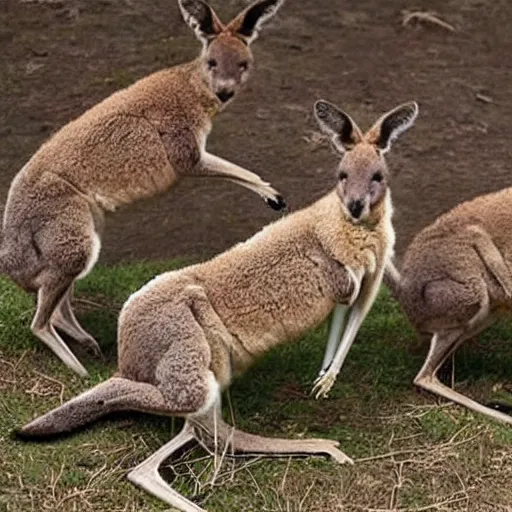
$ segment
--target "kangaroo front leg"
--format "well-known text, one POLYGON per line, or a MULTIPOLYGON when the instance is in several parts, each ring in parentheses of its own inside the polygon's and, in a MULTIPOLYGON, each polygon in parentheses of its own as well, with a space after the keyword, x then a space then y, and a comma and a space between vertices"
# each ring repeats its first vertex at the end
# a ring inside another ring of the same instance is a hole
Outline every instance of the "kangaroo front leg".
POLYGON ((200 170, 201 174, 207 176, 215 176, 230 180, 253 191, 262 196, 269 206, 275 210, 279 210, 285 208, 286 204, 283 198, 269 183, 264 181, 256 174, 249 171, 226 160, 206 152, 201 155, 200 170))
POLYGON ((341 304, 337 304, 334 309, 331 320, 327 343, 325 351, 321 369, 319 373, 319 378, 324 375, 331 364, 333 360, 340 340, 344 329, 347 311, 347 306, 341 304))
POLYGON ((327 371, 315 381, 312 393, 316 393, 316 398, 326 397, 333 385, 355 338, 360 327, 372 305, 377 295, 381 280, 382 273, 378 276, 367 277, 362 286, 361 291, 350 311, 346 328, 333 360, 327 371))

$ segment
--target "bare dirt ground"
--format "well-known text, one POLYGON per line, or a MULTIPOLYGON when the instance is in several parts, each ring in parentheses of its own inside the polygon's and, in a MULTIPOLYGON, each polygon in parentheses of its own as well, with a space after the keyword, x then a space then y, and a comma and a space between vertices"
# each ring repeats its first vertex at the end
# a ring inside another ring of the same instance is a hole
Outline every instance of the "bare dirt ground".
MULTIPOLYGON (((208 147, 214 152, 255 171, 273 182, 286 196, 291 209, 299 208, 325 193, 332 184, 336 157, 315 143, 316 127, 311 115, 313 102, 322 97, 342 105, 364 128, 386 110, 405 100, 416 99, 422 108, 416 127, 396 145, 388 161, 398 174, 393 184, 399 253, 417 230, 457 202, 510 184, 512 102, 508 101, 511 80, 510 59, 512 52, 512 3, 506 0, 460 0, 417 2, 410 0, 288 0, 277 19, 254 45, 258 68, 243 94, 217 120, 208 147), (432 10, 457 30, 452 31, 432 23, 414 21, 403 27, 404 11, 432 10)), ((111 93, 156 70, 194 57, 201 47, 182 20, 174 0, 139 2, 128 0, 0 0, 0 197, 3 204, 12 177, 51 133, 111 93)), ((109 262, 137 258, 167 258, 206 255, 221 251, 277 217, 256 196, 231 184, 189 180, 158 199, 135 205, 109 220, 102 257, 109 262)), ((242 0, 213 1, 224 20, 244 6, 242 0)))

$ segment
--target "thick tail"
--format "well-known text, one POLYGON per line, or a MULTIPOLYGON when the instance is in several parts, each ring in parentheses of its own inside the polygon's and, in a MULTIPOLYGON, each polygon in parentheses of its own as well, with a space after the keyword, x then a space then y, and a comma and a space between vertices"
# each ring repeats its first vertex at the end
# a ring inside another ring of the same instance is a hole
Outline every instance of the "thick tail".
POLYGON ((46 437, 68 432, 96 420, 109 413, 130 410, 143 412, 166 413, 165 401, 157 388, 149 384, 136 382, 124 378, 114 377, 96 386, 62 405, 25 425, 16 433, 18 437, 25 439, 46 437))
POLYGON ((389 261, 386 266, 383 279, 384 283, 389 289, 393 297, 397 300, 399 300, 400 293, 401 289, 401 282, 402 278, 400 273, 392 261, 389 261))

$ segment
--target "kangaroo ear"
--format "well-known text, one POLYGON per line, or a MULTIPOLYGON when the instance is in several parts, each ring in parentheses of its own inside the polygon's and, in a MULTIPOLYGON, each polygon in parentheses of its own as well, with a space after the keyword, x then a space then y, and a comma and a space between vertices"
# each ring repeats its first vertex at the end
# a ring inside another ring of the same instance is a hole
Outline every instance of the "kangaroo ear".
POLYGON ((211 7, 205 2, 201 0, 178 0, 179 6, 184 19, 186 22, 194 31, 199 40, 204 44, 221 33, 224 27, 211 7))
POLYGON ((273 17, 284 2, 284 0, 260 0, 255 2, 237 16, 227 25, 227 29, 232 31, 243 37, 247 44, 251 43, 256 39, 263 24, 272 17, 273 17))
POLYGON ((356 144, 362 140, 362 133, 350 116, 334 105, 324 100, 318 100, 314 106, 314 111, 316 119, 322 131, 330 137, 333 145, 338 152, 343 153, 351 148, 356 144))
POLYGON ((370 130, 366 133, 364 138, 369 142, 376 145, 379 150, 383 153, 389 151, 392 143, 400 134, 404 132, 412 126, 419 112, 419 108, 417 102, 409 102, 399 106, 380 117, 370 130))

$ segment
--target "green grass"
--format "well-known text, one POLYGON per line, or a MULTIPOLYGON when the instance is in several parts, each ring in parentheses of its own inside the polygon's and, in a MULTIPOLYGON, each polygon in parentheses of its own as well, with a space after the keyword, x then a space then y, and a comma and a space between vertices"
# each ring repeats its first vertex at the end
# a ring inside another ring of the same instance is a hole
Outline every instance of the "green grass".
MULTIPOLYGON (((326 339, 326 325, 306 333, 298 342, 275 349, 234 382, 229 396, 237 427, 259 434, 295 438, 308 436, 338 439, 344 452, 356 459, 356 465, 339 467, 322 458, 292 460, 248 459, 225 459, 215 481, 212 459, 197 447, 161 470, 177 489, 211 511, 452 510, 509 510, 512 505, 512 428, 490 422, 459 407, 436 401, 435 397, 417 392, 411 383, 423 361, 427 347, 421 344, 397 305, 384 289, 360 332, 328 400, 316 401, 309 394, 321 361, 326 339)), ((13 439, 11 431, 66 399, 109 377, 116 368, 116 320, 119 309, 128 296, 153 276, 178 264, 144 263, 97 269, 78 285, 76 305, 82 325, 98 339, 108 361, 102 364, 82 357, 92 376, 84 380, 69 372, 29 331, 35 301, 3 278, 0 285, 0 511, 162 511, 170 509, 128 483, 124 474, 171 438, 181 425, 179 420, 131 414, 97 423, 78 433, 53 442, 25 443, 13 439)), ((457 388, 483 402, 492 397, 510 401, 510 374, 512 351, 507 348, 512 331, 511 323, 501 323, 487 330, 478 341, 471 341, 460 349, 456 359, 457 388)), ((231 421, 229 407, 225 417, 231 421)))

